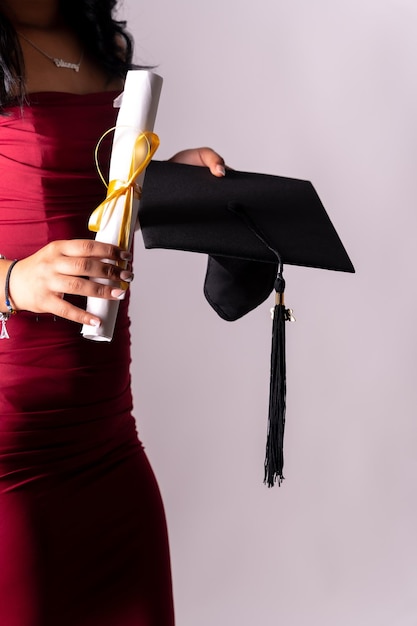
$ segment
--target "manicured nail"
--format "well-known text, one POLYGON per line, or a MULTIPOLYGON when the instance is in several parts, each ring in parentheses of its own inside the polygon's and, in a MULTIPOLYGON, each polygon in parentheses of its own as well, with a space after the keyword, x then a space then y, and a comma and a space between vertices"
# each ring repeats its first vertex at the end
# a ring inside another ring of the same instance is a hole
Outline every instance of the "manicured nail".
POLYGON ((101 323, 100 320, 95 319, 91 319, 90 322, 90 324, 91 326, 96 328, 100 327, 101 323))
POLYGON ((216 166, 216 170, 221 176, 225 176, 226 172, 225 167, 223 165, 219 164, 216 166))
POLYGON ((117 298, 119 300, 123 300, 125 296, 126 292, 125 290, 121 289, 114 289, 111 291, 111 295, 113 298, 117 298))
POLYGON ((124 281, 129 283, 133 281, 134 275, 133 273, 126 270, 122 270, 120 274, 120 278, 124 281))

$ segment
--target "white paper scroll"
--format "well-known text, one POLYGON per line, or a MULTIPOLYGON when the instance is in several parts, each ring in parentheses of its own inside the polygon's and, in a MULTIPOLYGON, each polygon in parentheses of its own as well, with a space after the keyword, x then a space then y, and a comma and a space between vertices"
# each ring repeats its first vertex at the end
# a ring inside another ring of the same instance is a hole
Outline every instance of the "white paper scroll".
MULTIPOLYGON (((135 141, 142 132, 152 131, 154 126, 162 84, 162 78, 149 70, 132 70, 127 73, 123 95, 114 102, 115 106, 121 106, 118 114, 111 155, 109 180, 128 181, 135 141)), ((82 326, 82 334, 86 338, 98 341, 111 341, 113 334, 118 310, 119 302, 90 297, 87 300, 87 311, 99 317, 102 321, 101 326, 97 328, 87 325, 82 326)), ((103 221, 96 236, 96 240, 117 245, 118 241, 120 225, 124 210, 124 197, 117 199, 111 218, 103 221)), ((129 249, 132 241, 139 205, 139 200, 134 198, 129 241, 129 249)), ((145 170, 136 179, 137 184, 142 186, 145 175, 145 170)))

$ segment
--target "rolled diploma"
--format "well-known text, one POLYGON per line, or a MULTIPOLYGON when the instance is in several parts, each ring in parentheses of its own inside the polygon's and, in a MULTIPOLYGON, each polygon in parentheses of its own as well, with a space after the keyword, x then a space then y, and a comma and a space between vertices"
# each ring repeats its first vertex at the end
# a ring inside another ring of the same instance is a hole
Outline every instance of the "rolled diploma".
MULTIPOLYGON (((119 112, 117 118, 111 154, 109 179, 127 181, 129 173, 135 141, 139 134, 146 131, 153 131, 163 79, 159 75, 147 70, 131 70, 127 74, 119 112)), ((98 328, 87 325, 82 326, 82 335, 86 338, 98 341, 111 341, 113 334, 118 310, 119 302, 93 297, 88 297, 86 311, 98 316, 103 322, 98 328)), ((96 235, 96 240, 117 245, 118 241, 120 225, 124 209, 124 196, 117 200, 111 219, 104 221, 96 235)), ((129 243, 130 249, 132 241, 139 208, 139 199, 134 199, 133 204, 129 243)), ((136 180, 137 185, 142 186, 145 175, 144 170, 136 180)), ((114 106, 118 106, 118 98, 114 106)))

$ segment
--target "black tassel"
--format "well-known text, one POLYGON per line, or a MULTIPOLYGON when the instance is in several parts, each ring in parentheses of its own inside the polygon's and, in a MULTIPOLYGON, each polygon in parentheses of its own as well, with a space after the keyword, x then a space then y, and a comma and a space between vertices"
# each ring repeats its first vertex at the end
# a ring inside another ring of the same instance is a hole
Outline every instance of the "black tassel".
POLYGON ((280 485, 284 479, 283 472, 284 459, 283 454, 283 445, 285 421, 286 399, 286 368, 285 345, 285 322, 289 316, 285 307, 284 298, 285 283, 281 270, 275 282, 276 301, 273 313, 273 321, 270 382, 270 392, 267 439, 264 472, 264 482, 269 487, 273 487, 276 482, 280 485))
POLYGON ((271 246, 260 229, 242 207, 230 201, 228 208, 242 218, 248 227, 265 246, 274 253, 277 259, 277 277, 275 281, 276 300, 273 312, 273 326, 271 359, 269 408, 266 453, 264 467, 264 483, 269 487, 273 487, 275 483, 281 484, 284 479, 283 472, 284 459, 283 454, 283 447, 286 404, 286 368, 285 345, 285 321, 295 321, 292 310, 285 308, 284 298, 285 282, 283 275, 283 261, 278 250, 271 246))

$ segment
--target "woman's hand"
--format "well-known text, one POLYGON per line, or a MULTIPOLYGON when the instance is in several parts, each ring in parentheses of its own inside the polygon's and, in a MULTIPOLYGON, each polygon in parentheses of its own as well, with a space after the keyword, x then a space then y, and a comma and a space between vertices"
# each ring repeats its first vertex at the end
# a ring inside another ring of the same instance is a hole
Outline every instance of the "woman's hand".
POLYGON ((169 161, 191 165, 208 167, 213 175, 219 177, 225 176, 226 168, 224 160, 220 155, 210 148, 206 147, 184 150, 174 155, 169 161))
POLYGON ((131 258, 130 253, 121 250, 115 246, 91 240, 63 240, 50 243, 31 256, 21 260, 14 267, 10 277, 10 297, 15 310, 25 310, 37 313, 49 313, 82 324, 100 326, 100 319, 64 299, 64 295, 91 296, 113 300, 123 298, 123 282, 130 282, 133 277, 130 265, 123 269, 131 258), (110 279, 111 284, 98 283, 87 279, 110 279), (113 263, 118 261, 122 267, 113 263))

